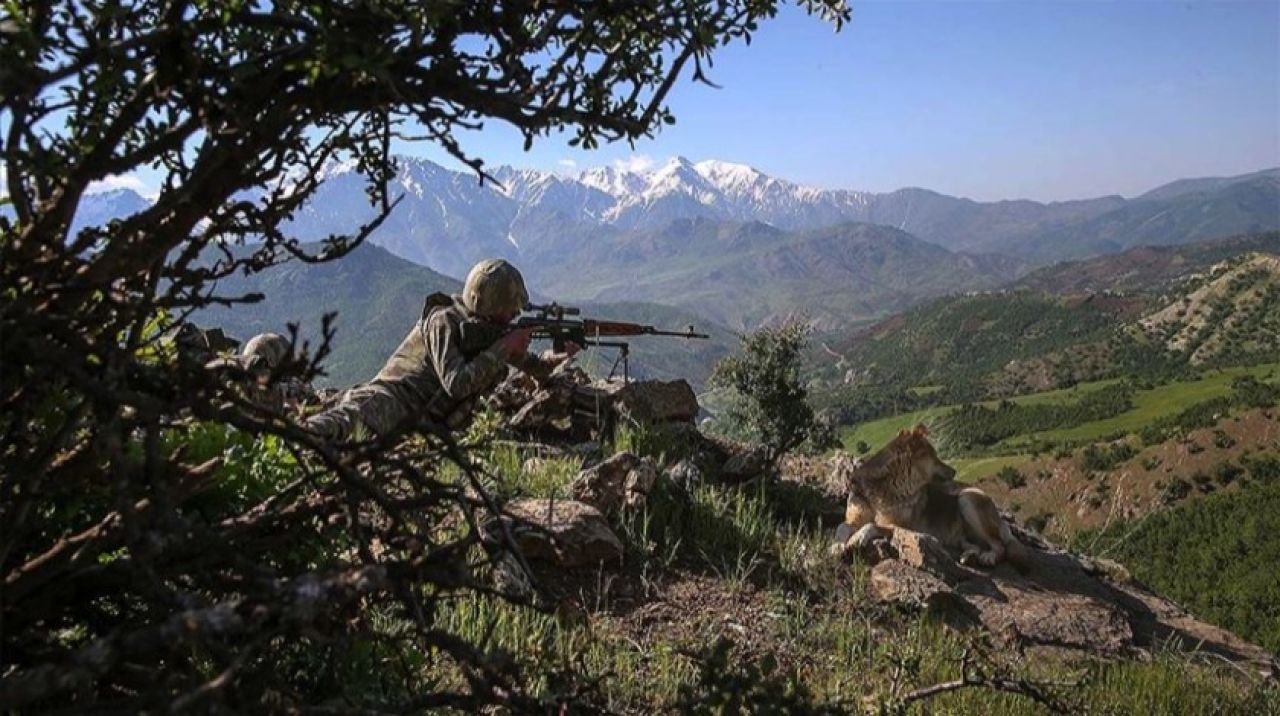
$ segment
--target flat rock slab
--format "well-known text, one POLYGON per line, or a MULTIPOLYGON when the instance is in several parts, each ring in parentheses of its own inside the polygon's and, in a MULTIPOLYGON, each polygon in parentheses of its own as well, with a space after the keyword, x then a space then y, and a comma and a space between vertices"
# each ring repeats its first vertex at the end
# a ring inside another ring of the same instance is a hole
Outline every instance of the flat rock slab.
POLYGON ((1133 581, 1122 568, 1100 569, 1096 560, 1079 557, 1042 542, 1031 553, 1031 570, 1023 575, 1004 563, 989 571, 959 565, 933 538, 897 529, 887 551, 891 556, 872 567, 868 588, 872 596, 881 601, 931 609, 946 605, 949 612, 956 612, 953 602, 961 602, 985 629, 1005 643, 1019 648, 1050 647, 1072 649, 1100 655, 1115 655, 1170 644, 1188 651, 1207 651, 1267 677, 1278 673, 1276 656, 1220 628, 1197 619, 1176 604, 1133 581))
POLYGON ((691 385, 685 380, 662 381, 647 380, 623 383, 615 381, 596 381, 585 390, 589 394, 606 402, 620 418, 641 423, 654 423, 677 422, 692 423, 701 410, 691 385))

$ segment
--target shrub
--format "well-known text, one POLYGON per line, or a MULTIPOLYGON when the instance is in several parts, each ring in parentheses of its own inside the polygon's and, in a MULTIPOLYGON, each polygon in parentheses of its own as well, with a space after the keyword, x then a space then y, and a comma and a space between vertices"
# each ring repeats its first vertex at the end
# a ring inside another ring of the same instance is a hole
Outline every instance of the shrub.
POLYGON ((1233 482, 1244 473, 1244 469, 1238 465, 1231 462, 1222 462, 1214 468, 1214 479, 1221 485, 1226 486, 1233 482))
POLYGON ((1172 504, 1186 498, 1191 493, 1192 487, 1191 483, 1184 479, 1180 478, 1174 478, 1174 480, 1163 488, 1160 497, 1161 502, 1166 505, 1172 504))
POLYGON ((1266 483, 1280 480, 1280 457, 1269 455, 1252 457, 1244 461, 1251 478, 1260 482, 1266 483))
POLYGON ((1247 408, 1262 408, 1275 406, 1280 400, 1280 386, 1262 382, 1252 375, 1246 375, 1235 379, 1232 383, 1235 401, 1247 408))
POLYGON ((709 384, 714 387, 731 389, 735 398, 726 412, 727 419, 766 447, 768 462, 775 464, 784 455, 809 440, 822 448, 829 447, 835 435, 817 419, 800 376, 801 354, 807 345, 810 328, 801 322, 791 321, 778 326, 765 327, 741 337, 741 354, 724 358, 715 365, 709 384))
POLYGON ((1106 447, 1099 447, 1095 445, 1088 445, 1081 455, 1079 463, 1081 469, 1090 472, 1106 472, 1137 454, 1137 450, 1127 443, 1122 442, 1106 447))
POLYGON ((1009 489, 1017 489, 1026 486, 1026 480, 1023 474, 1018 470, 1011 466, 1004 466, 997 474, 997 478, 1001 480, 1009 489))

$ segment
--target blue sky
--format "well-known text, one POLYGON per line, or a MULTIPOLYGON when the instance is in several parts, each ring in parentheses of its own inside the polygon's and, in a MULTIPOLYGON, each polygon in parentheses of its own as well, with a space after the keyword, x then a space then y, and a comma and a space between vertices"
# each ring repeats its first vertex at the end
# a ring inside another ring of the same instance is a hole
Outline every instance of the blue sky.
MULTIPOLYGON (((527 153, 512 130, 493 124, 463 140, 465 146, 488 162, 563 171, 616 162, 640 164, 679 154, 695 160, 713 158, 748 163, 765 172, 810 185, 878 191, 917 186, 981 200, 1024 198, 1049 201, 1118 193, 1129 197, 1176 178, 1237 174, 1280 165, 1280 0, 1257 2, 852 2, 853 20, 841 33, 791 7, 762 27, 750 46, 735 45, 717 54, 711 76, 722 90, 682 81, 670 100, 679 122, 632 149, 623 143, 590 152, 574 151, 556 137, 541 140, 527 153)), ((407 151, 443 161, 441 153, 419 145, 407 151)))

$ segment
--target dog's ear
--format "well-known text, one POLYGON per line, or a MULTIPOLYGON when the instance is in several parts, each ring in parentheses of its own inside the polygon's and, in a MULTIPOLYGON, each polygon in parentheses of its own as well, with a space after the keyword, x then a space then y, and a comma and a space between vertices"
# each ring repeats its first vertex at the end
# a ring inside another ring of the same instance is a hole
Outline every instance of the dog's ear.
POLYGON ((914 434, 919 437, 926 437, 929 435, 929 431, 926 425, 921 423, 916 426, 914 430, 914 434))
POLYGON ((912 431, 908 429, 903 429, 899 431, 898 436, 900 438, 904 438, 909 437, 912 433, 912 431))

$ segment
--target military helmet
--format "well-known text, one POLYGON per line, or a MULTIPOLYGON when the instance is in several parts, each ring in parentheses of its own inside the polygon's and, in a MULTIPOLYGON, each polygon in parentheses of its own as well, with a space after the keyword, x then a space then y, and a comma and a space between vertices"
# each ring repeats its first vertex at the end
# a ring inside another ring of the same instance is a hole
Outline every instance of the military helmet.
POLYGON ((528 294, 522 275, 517 269, 505 260, 497 259, 487 259, 476 264, 467 275, 462 294, 463 304, 474 315, 488 317, 521 312, 529 301, 528 294))
POLYGON ((255 336, 245 343, 241 352, 247 366, 256 368, 261 367, 273 370, 279 367, 289 356, 291 347, 289 340, 278 334, 272 333, 265 333, 255 336))

